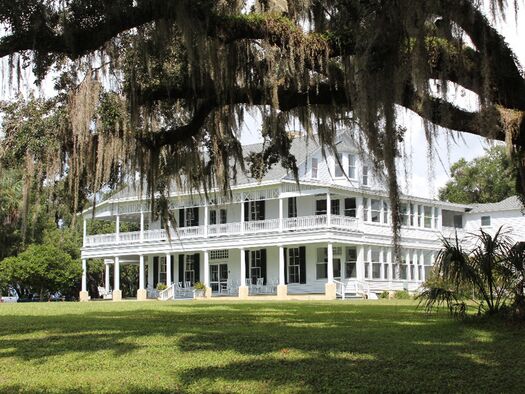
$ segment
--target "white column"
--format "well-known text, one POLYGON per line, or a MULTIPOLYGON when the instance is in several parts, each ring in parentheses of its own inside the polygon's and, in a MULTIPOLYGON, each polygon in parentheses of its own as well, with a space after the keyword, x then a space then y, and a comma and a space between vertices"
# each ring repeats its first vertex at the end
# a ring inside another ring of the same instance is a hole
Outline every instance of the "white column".
POLYGON ((364 258, 365 253, 363 245, 359 245, 357 248, 357 253, 356 274, 356 279, 362 281, 364 278, 364 258))
MULTIPOLYGON (((205 202, 204 211, 204 237, 206 237, 208 236, 208 232, 209 214, 209 209, 208 204, 209 203, 205 202)), ((220 222, 220 217, 218 219, 220 222)))
POLYGON ((87 233, 87 222, 85 218, 83 221, 83 245, 87 244, 86 243, 87 233))
POLYGON ((116 241, 118 242, 120 238, 120 216, 118 212, 117 211, 116 222, 116 232, 115 230, 116 236, 116 241))
POLYGON ((114 259, 114 291, 119 291, 120 289, 120 265, 119 258, 117 255, 114 259))
POLYGON ((367 252, 368 271, 368 279, 371 280, 372 278, 372 266, 373 268, 372 261, 372 248, 370 247, 368 247, 367 252))
POLYGON ((154 279, 154 278, 153 259, 150 257, 148 257, 148 280, 147 278, 148 283, 148 287, 153 287, 154 279))
POLYGON ((139 258, 139 290, 143 290, 145 287, 145 272, 144 255, 140 255, 139 258))
POLYGON ((171 286, 172 282, 172 278, 171 265, 172 267, 171 260, 171 254, 167 253, 166 256, 166 284, 168 287, 171 286))
POLYGON ((206 250, 204 252, 204 284, 206 287, 210 287, 210 277, 209 258, 209 252, 210 251, 206 250))
POLYGON ((144 239, 144 213, 141 209, 140 218, 140 241, 142 242, 144 239))
POLYGON ((327 225, 330 226, 331 220, 331 201, 330 192, 328 191, 326 195, 327 207, 327 225))
POLYGON ((391 282, 393 278, 393 272, 392 253, 392 249, 390 248, 388 248, 387 253, 388 272, 388 278, 391 282))
POLYGON ((380 248, 380 263, 381 261, 380 277, 381 279, 385 279, 384 275, 385 257, 384 248, 380 248))
POLYGON ((246 284, 246 275, 245 256, 245 250, 246 249, 242 248, 240 250, 240 286, 245 286, 246 284))
POLYGON ((406 276, 408 281, 412 280, 411 276, 410 267, 410 262, 411 258, 410 257, 410 253, 408 249, 406 252, 405 259, 406 257, 406 272, 407 272, 406 276))
POLYGON ((279 231, 282 232, 283 228, 283 198, 281 197, 279 197, 279 231))
POLYGON ((361 221, 363 221, 363 213, 364 209, 363 204, 363 198, 361 197, 356 197, 356 208, 357 206, 356 218, 361 221))
POLYGON ((328 282, 329 284, 333 283, 334 279, 333 272, 333 244, 329 241, 327 248, 327 274, 328 282))
POLYGON ((87 290, 87 261, 86 259, 82 259, 82 275, 81 290, 82 292, 86 292, 87 290))
POLYGON ((284 263, 285 259, 284 252, 284 248, 283 246, 279 246, 279 285, 284 285, 285 283, 285 265, 284 263))
POLYGON ((110 264, 106 263, 105 264, 105 288, 106 292, 109 291, 110 285, 110 264))
MULTIPOLYGON (((245 206, 244 195, 245 194, 241 193, 241 200, 240 207, 241 211, 240 216, 240 224, 241 228, 240 231, 242 235, 244 232, 244 215, 245 217, 244 208, 245 206)), ((240 285, 244 285, 244 281, 243 283, 240 285)))
POLYGON ((340 269, 341 271, 341 281, 344 282, 344 280, 346 277, 346 251, 345 246, 342 246, 342 252, 341 265, 340 269))
POLYGON ((419 272, 418 259, 418 255, 417 250, 414 250, 413 254, 414 272, 414 276, 412 279, 415 281, 419 281, 419 272))

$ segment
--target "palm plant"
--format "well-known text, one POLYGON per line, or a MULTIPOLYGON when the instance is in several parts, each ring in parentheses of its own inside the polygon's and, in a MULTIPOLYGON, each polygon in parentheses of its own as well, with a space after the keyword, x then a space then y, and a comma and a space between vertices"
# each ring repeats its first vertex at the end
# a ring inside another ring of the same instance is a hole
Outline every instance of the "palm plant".
POLYGON ((481 229, 479 234, 473 234, 466 240, 472 249, 466 249, 456 236, 454 240, 442 239, 443 247, 437 255, 434 272, 439 280, 429 284, 419 297, 421 303, 425 303, 426 310, 431 310, 439 305, 446 304, 451 312, 459 305, 459 300, 467 297, 463 289, 467 287, 474 290, 468 298, 478 306, 478 313, 497 314, 512 298, 516 299, 516 287, 521 284, 521 294, 523 298, 523 248, 517 249, 501 226, 493 236, 481 229), (521 272, 521 281, 517 280, 516 271, 521 272))

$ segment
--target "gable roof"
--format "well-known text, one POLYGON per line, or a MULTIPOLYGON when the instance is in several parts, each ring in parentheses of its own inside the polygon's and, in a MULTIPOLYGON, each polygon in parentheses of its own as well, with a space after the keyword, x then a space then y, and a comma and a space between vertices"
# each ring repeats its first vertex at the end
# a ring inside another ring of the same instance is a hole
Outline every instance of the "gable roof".
POLYGON ((513 196, 496 203, 490 203, 476 204, 472 205, 472 210, 471 208, 470 213, 479 213, 497 211, 520 210, 524 208, 520 200, 517 196, 513 196))

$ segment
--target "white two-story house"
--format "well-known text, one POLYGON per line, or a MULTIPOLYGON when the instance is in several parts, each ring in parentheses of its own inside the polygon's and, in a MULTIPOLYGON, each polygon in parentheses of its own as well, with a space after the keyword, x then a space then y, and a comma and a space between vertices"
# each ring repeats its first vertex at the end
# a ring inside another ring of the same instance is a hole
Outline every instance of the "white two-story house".
MULTIPOLYGON (((148 197, 129 187, 98 204, 94 212, 88 208, 84 213, 84 244, 82 250, 83 274, 81 300, 88 300, 86 269, 90 259, 104 259, 106 264, 105 289, 113 288, 113 300, 121 299, 120 268, 121 264, 139 264, 138 300, 159 296, 155 289, 162 282, 168 288, 160 293, 162 298, 176 298, 189 293, 197 281, 206 285, 205 297, 228 296, 247 298, 263 295, 282 299, 304 296, 331 299, 348 294, 360 296, 385 291, 403 290, 416 291, 429 274, 443 236, 450 237, 457 231, 460 236, 480 228, 494 229, 502 223, 512 226, 516 240, 525 241, 525 223, 517 197, 498 204, 462 205, 411 196, 402 196, 401 261, 396 261, 393 251, 390 202, 384 186, 374 178, 367 158, 357 152, 349 132, 338 135, 337 148, 341 167, 333 156, 323 157, 319 146, 313 139, 295 138, 291 147, 299 168, 300 185, 281 166, 274 166, 260 182, 240 174, 229 198, 212 193, 208 202, 202 194, 180 190, 170 196, 171 209, 176 213, 177 223, 169 223, 167 232, 163 222, 151 220, 148 197), (115 222, 115 233, 100 235, 88 235, 86 220, 110 220, 115 222), (141 231, 120 232, 121 222, 134 222, 141 231)), ((261 150, 261 145, 244 146, 245 153, 261 150)))

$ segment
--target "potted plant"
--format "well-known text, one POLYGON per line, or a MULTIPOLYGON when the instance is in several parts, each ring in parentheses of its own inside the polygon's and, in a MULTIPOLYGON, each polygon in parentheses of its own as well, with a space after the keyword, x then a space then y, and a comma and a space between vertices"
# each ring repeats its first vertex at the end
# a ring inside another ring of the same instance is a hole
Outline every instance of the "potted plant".
POLYGON ((159 292, 164 290, 167 289, 167 285, 163 283, 159 282, 156 287, 156 290, 159 291, 159 292))
POLYGON ((194 297, 197 298, 202 298, 205 296, 206 286, 201 282, 196 282, 194 285, 194 297))

